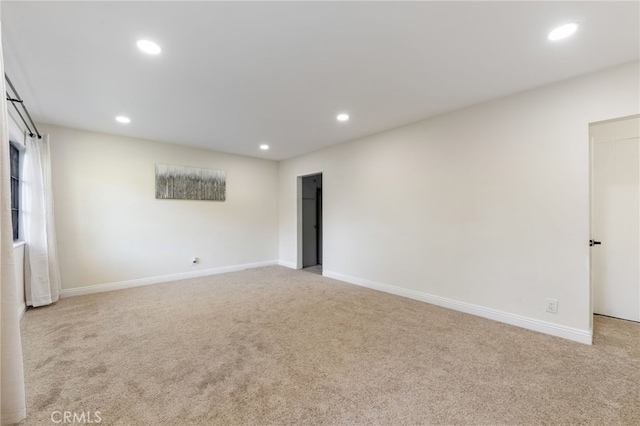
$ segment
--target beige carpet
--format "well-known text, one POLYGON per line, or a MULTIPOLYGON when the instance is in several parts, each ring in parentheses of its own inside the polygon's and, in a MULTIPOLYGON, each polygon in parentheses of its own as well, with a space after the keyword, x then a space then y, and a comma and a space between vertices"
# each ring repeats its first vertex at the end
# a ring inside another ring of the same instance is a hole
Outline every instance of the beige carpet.
POLYGON ((248 424, 487 424, 551 424, 638 425, 640 418, 640 324, 596 316, 595 346, 584 345, 302 272, 275 266, 253 270, 63 300, 50 307, 29 310, 22 322, 29 418, 22 424, 50 426, 53 411, 99 412, 103 424, 131 425, 248 424))

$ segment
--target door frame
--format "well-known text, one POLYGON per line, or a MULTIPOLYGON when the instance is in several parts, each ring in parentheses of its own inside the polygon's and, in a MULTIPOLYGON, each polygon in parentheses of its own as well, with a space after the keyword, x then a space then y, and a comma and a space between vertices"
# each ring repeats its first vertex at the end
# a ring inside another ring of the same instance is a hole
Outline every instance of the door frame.
MULTIPOLYGON (((588 153, 589 163, 589 172, 588 215, 588 236, 585 240, 585 244, 590 244, 589 241, 594 238, 593 221, 594 199, 593 193, 594 189, 594 168, 595 138, 591 136, 591 126, 604 122, 605 121, 600 121, 596 122, 588 123, 589 155, 588 153)), ((587 263, 589 282, 589 328, 593 340, 594 330, 594 297, 593 262, 593 253, 592 246, 588 245, 588 250, 587 263)))
MULTIPOLYGON (((587 245, 589 240, 594 238, 593 231, 593 219, 594 199, 593 195, 594 187, 594 180, 595 142, 595 138, 591 136, 591 126, 630 119, 640 118, 640 114, 635 114, 616 118, 590 122, 588 124, 589 154, 589 200, 588 204, 589 208, 588 214, 589 226, 589 234, 587 239, 584 240, 587 245)), ((590 330, 593 337, 594 327, 594 293, 593 270, 593 254, 592 247, 588 247, 589 251, 587 261, 589 281, 589 318, 590 330)))
MULTIPOLYGON (((297 254, 296 259, 296 269, 302 269, 303 265, 303 231, 302 192, 302 182, 303 178, 316 175, 323 175, 323 199, 324 197, 324 172, 323 170, 301 174, 296 176, 296 212, 297 216, 296 223, 296 250, 297 254)), ((322 220, 322 227, 321 231, 324 235, 324 220, 322 220)), ((324 262, 324 243, 323 248, 322 258, 324 262)))

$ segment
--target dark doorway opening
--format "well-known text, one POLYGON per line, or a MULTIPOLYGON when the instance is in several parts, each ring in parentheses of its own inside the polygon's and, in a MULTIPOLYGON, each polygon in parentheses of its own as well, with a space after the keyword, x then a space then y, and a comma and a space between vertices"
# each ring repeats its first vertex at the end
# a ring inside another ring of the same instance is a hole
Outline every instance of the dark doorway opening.
POLYGON ((322 174, 302 177, 302 268, 311 272, 322 273, 322 256, 323 252, 322 227, 322 174))

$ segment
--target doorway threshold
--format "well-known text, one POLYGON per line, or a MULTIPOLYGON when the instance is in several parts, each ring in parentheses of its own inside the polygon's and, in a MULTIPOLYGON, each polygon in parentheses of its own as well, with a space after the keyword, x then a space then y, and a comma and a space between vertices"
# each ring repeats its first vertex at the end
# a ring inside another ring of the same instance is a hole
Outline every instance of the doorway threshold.
POLYGON ((323 265, 320 264, 316 265, 308 267, 302 269, 302 271, 308 272, 320 275, 322 275, 322 266, 323 265))

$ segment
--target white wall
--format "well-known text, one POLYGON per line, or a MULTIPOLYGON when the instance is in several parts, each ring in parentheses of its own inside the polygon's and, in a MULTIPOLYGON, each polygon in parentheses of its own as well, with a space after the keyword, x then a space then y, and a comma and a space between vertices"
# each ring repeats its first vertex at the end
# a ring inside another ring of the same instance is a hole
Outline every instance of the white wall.
POLYGON ((144 140, 121 137, 47 125, 38 125, 41 132, 50 134, 57 237, 63 291, 101 284, 110 284, 170 275, 194 273, 233 266, 278 260, 277 162, 225 154, 144 140), (227 174, 227 201, 155 200, 154 163, 162 163, 225 170, 227 174), (191 257, 199 257, 200 263, 192 267, 191 257))
POLYGON ((324 274, 448 305, 472 312, 582 341, 590 340, 589 239, 589 123, 639 113, 639 63, 634 63, 480 105, 281 162, 279 171, 280 205, 280 258, 283 265, 295 265, 297 257, 296 176, 322 171, 324 207, 324 274), (544 312, 546 298, 559 299, 558 314, 544 312))

